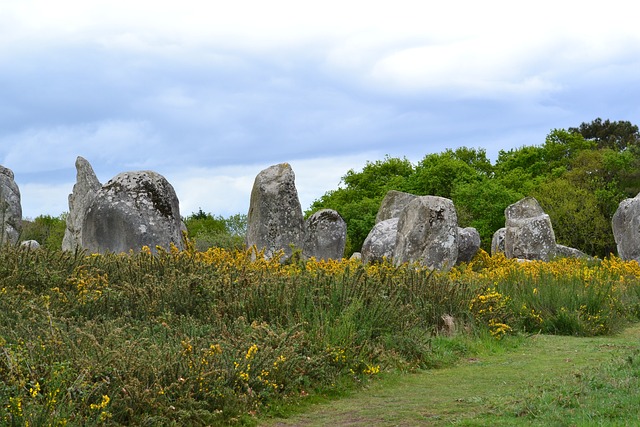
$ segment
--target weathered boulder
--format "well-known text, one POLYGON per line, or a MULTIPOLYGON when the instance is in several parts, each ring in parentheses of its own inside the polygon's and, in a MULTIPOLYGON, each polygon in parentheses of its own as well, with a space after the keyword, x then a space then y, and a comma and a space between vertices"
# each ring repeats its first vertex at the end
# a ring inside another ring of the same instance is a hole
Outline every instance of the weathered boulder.
POLYGON ((0 233, 0 244, 16 244, 22 229, 22 212, 20 191, 14 179, 14 174, 12 170, 0 165, 0 224, 1 228, 0 233))
POLYGON ((84 217, 88 207, 91 203, 102 186, 95 174, 93 168, 87 160, 79 156, 76 160, 75 164, 76 168, 76 183, 73 188, 72 193, 68 196, 69 211, 66 221, 66 228, 62 243, 62 250, 75 251, 77 247, 82 247, 82 228, 84 217))
POLYGON ((399 218, 400 214, 405 207, 418 196, 411 194, 394 190, 392 190, 387 192, 383 200, 382 201, 375 220, 376 224, 382 221, 393 218, 399 218))
POLYGON ((397 226, 398 232, 393 258, 396 265, 406 262, 418 262, 432 269, 449 269, 455 265, 458 257, 458 237, 457 214, 452 201, 445 198, 433 196, 422 196, 416 198, 401 212, 397 226))
POLYGON ((87 203, 80 230, 80 246, 93 253, 136 251, 147 245, 153 252, 157 245, 168 249, 171 243, 179 248, 183 248, 182 223, 179 208, 179 202, 174 189, 164 177, 154 171, 123 172, 104 184, 87 203))
POLYGON ((640 193, 634 198, 629 198, 622 201, 619 205, 612 219, 612 225, 614 237, 617 247, 618 255, 624 260, 635 260, 640 262, 640 193))
POLYGON ((471 227, 465 228, 458 228, 458 250, 457 263, 467 263, 471 261, 480 248, 481 240, 479 233, 475 228, 471 227))
POLYGON ((590 256, 579 250, 574 248, 558 244, 556 246, 556 256, 560 257, 569 258, 591 258, 590 256))
POLYGON ((369 233, 364 242, 361 249, 361 258, 364 263, 382 262, 384 258, 390 259, 393 257, 396 244, 397 234, 397 229, 399 218, 391 218, 377 223, 369 233))
POLYGON ((306 258, 314 257, 319 260, 340 259, 343 257, 345 247, 347 226, 345 221, 335 210, 327 209, 323 209, 311 215, 305 223, 305 236, 303 254, 306 258))
POLYGON ((504 227, 499 229, 493 234, 491 246, 491 254, 492 256, 500 252, 503 253, 505 252, 505 244, 506 228, 504 227))
POLYGON ((527 197, 509 206, 505 210, 506 223, 505 242, 505 254, 507 258, 548 261, 555 256, 557 251, 554 231, 549 217, 542 209, 535 198, 527 197))
POLYGON ((265 257, 270 258, 280 250, 284 250, 284 257, 280 260, 284 261, 292 255, 292 247, 302 249, 304 241, 304 220, 295 183, 295 175, 289 163, 282 164, 274 165, 262 171, 256 176, 252 190, 248 215, 246 242, 248 248, 254 246, 259 250, 264 250, 265 257))
POLYGON ((34 250, 40 248, 41 245, 35 240, 28 240, 20 242, 20 246, 21 248, 29 250, 34 250))

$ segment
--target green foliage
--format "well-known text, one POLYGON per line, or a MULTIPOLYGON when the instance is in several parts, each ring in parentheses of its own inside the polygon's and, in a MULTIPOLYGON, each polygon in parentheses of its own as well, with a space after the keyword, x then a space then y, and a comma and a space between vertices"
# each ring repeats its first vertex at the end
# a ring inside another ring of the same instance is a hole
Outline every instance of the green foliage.
POLYGON ((431 154, 424 157, 415 168, 415 172, 410 178, 408 184, 409 192, 419 195, 430 195, 451 198, 452 194, 457 186, 477 182, 492 175, 492 167, 484 150, 476 150, 463 147, 456 150, 448 149, 444 152, 439 154, 431 154))
POLYGON ((41 215, 37 217, 32 221, 27 220, 23 220, 22 229, 21 240, 35 240, 45 248, 58 249, 62 248, 62 241, 65 233, 66 225, 66 215, 68 214, 64 213, 57 217, 53 217, 48 215, 41 215))
POLYGON ((214 216, 199 209, 199 211, 185 218, 184 222, 187 228, 189 237, 195 240, 197 248, 202 251, 212 247, 218 247, 228 249, 244 249, 247 223, 247 215, 243 214, 236 214, 226 218, 219 216, 214 216))
POLYGON ((451 197, 456 207, 460 227, 474 227, 480 233, 482 247, 489 251, 493 234, 497 230, 505 226, 505 220, 504 211, 506 207, 524 197, 517 192, 502 185, 495 179, 484 178, 480 180, 458 184, 453 191, 451 197))
POLYGON ((555 333, 597 335, 609 333, 640 314, 639 264, 610 258, 597 263, 572 260, 521 264, 503 257, 481 259, 443 274, 407 265, 398 268, 386 262, 368 267, 356 261, 329 262, 303 261, 285 266, 252 251, 227 251, 217 248, 202 253, 189 244, 186 252, 173 249, 124 254, 91 255, 49 250, 27 251, 11 246, 0 249, 0 399, 0 420, 3 425, 97 425, 202 425, 255 424, 256 416, 315 394, 334 395, 365 383, 381 370, 406 370, 445 366, 470 353, 471 344, 466 339, 446 338, 443 332, 470 331, 468 336, 485 336, 487 328, 496 339, 512 331, 537 331, 537 327, 555 333))
POLYGON ((550 216, 557 242, 564 245, 580 249, 589 254, 597 254, 604 257, 615 250, 613 234, 609 219, 602 214, 597 194, 586 189, 574 185, 566 179, 558 178, 541 184, 532 194, 539 202, 544 211, 550 216), (587 228, 578 224, 590 224, 587 228))
POLYGON ((191 247, 185 252, 159 250, 155 256, 148 251, 127 255, 93 255, 56 251, 25 251, 13 246, 0 249, 0 399, 0 423, 7 425, 98 425, 218 425, 255 423, 255 414, 319 391, 331 393, 363 383, 389 365, 403 370, 431 364, 430 338, 444 312, 463 318, 469 289, 414 269, 399 270, 389 265, 369 269, 355 262, 346 264, 318 263, 284 266, 276 262, 253 260, 254 252, 228 252, 217 248, 203 253, 191 247))
POLYGON ((616 121, 612 122, 608 119, 603 121, 600 117, 589 123, 583 123, 577 128, 569 128, 569 132, 580 133, 585 139, 590 140, 596 143, 598 148, 609 148, 615 151, 622 151, 633 146, 640 146, 640 134, 638 126, 634 125, 628 121, 616 121))

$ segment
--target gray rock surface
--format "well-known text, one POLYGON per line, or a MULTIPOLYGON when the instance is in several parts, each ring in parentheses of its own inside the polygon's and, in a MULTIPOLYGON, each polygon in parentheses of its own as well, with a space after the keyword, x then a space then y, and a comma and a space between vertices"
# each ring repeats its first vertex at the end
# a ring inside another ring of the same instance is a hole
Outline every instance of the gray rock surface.
POLYGON ((634 198, 629 198, 622 201, 619 205, 612 219, 612 225, 614 237, 617 247, 618 255, 624 260, 635 260, 640 262, 640 193, 634 198))
POLYGON ((571 258, 592 258, 592 257, 577 249, 558 244, 556 246, 556 256, 560 257, 571 258))
POLYGON ((21 198, 19 188, 14 179, 14 174, 12 170, 0 165, 0 244, 13 244, 17 243, 20 234, 22 230, 22 215, 21 198))
POLYGON ((93 168, 87 160, 79 156, 76 160, 76 182, 68 199, 69 209, 69 213, 66 220, 66 228, 62 244, 62 250, 75 251, 77 247, 82 247, 82 228, 84 217, 88 207, 91 203, 102 186, 95 174, 93 168))
POLYGON ((419 196, 394 190, 392 190, 387 192, 383 200, 382 201, 376 217, 376 224, 382 221, 393 218, 399 218, 401 212, 412 201, 419 196))
POLYGON ((246 242, 248 248, 254 246, 259 250, 265 250, 265 257, 270 258, 279 250, 284 250, 284 255, 281 261, 288 259, 292 253, 292 246, 301 250, 304 243, 304 220, 295 183, 295 175, 289 163, 274 165, 262 171, 256 176, 252 190, 248 215, 246 242))
POLYGON ((474 227, 467 227, 465 228, 458 228, 458 252, 457 263, 467 263, 471 261, 480 248, 481 240, 479 233, 474 227))
POLYGON ((430 268, 444 270, 449 269, 455 265, 458 257, 458 237, 457 214, 452 201, 445 198, 433 196, 421 196, 413 200, 401 213, 398 223, 398 234, 393 258, 397 265, 407 262, 417 262, 430 268))
POLYGON ((303 254, 306 258, 314 257, 319 260, 340 259, 343 257, 345 248, 347 227, 346 223, 337 211, 329 209, 323 209, 311 215, 305 222, 305 236, 303 254))
POLYGON ((20 247, 25 249, 34 250, 40 248, 40 243, 35 240, 25 240, 27 241, 23 241, 20 243, 20 247))
POLYGON ((397 237, 397 229, 399 218, 391 218, 377 223, 369 233, 362 246, 361 251, 361 258, 364 263, 382 262, 384 258, 391 259, 394 255, 397 237))
POLYGON ((499 229, 493 234, 491 246, 491 255, 493 256, 499 252, 504 253, 505 251, 505 246, 506 228, 504 227, 499 229))
POLYGON ((148 246, 153 252, 157 245, 169 249, 171 242, 179 248, 183 248, 182 223, 179 208, 179 202, 174 189, 164 177, 154 171, 122 172, 99 189, 91 201, 87 204, 81 227, 81 246, 93 253, 138 251, 144 246, 148 246))
POLYGON ((535 198, 527 197, 509 206, 505 210, 506 223, 505 244, 505 254, 507 258, 548 261, 556 255, 557 250, 555 236, 549 216, 544 212, 535 198))

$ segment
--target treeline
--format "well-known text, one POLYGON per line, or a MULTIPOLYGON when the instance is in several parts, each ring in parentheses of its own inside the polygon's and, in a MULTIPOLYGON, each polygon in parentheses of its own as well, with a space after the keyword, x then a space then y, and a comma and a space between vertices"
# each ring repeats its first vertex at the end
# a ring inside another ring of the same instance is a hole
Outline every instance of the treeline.
POLYGON ((534 196, 551 218, 558 243, 579 249, 589 254, 602 257, 617 251, 611 227, 612 217, 622 199, 636 196, 640 191, 640 134, 637 126, 627 121, 612 121, 598 119, 575 128, 551 130, 542 144, 500 151, 495 164, 488 160, 485 149, 464 147, 435 154, 428 154, 415 165, 405 158, 386 157, 382 160, 367 163, 361 171, 349 170, 342 179, 340 188, 328 192, 312 204, 308 214, 323 208, 331 208, 339 212, 348 224, 346 256, 359 250, 374 224, 377 211, 384 196, 390 189, 420 195, 434 195, 452 199, 457 210, 460 227, 474 226, 481 235, 483 248, 489 249, 493 233, 505 225, 504 208, 526 196, 534 196))

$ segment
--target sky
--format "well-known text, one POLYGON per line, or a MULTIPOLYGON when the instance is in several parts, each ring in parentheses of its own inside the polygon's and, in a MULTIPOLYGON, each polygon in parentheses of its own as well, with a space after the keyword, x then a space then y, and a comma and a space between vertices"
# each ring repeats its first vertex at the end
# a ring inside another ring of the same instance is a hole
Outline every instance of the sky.
POLYGON ((640 28, 633 2, 614 0, 606 1, 410 1, 198 0, 165 1, 129 0, 0 0, 0 164, 12 170, 21 193, 24 218, 68 212, 68 196, 76 179, 75 161, 78 155, 88 159, 102 184, 124 171, 152 170, 161 174, 175 187, 183 217, 199 210, 225 216, 247 212, 254 176, 271 164, 291 163, 303 211, 328 191, 336 189, 347 170, 361 170, 368 161, 384 160, 385 156, 404 157, 417 164, 425 155, 464 146, 484 149, 494 162, 499 151, 542 143, 551 129, 575 127, 598 118, 640 123, 640 28))

